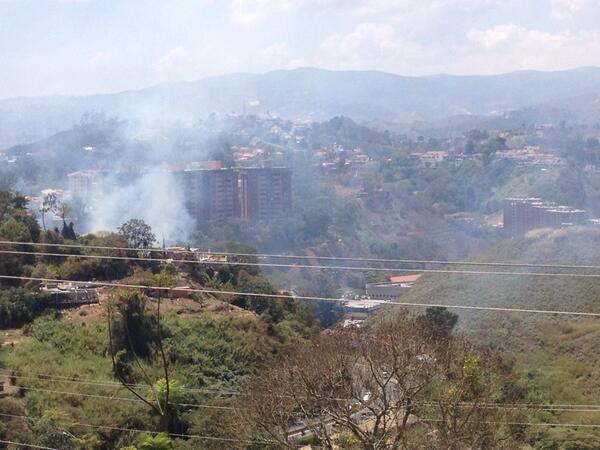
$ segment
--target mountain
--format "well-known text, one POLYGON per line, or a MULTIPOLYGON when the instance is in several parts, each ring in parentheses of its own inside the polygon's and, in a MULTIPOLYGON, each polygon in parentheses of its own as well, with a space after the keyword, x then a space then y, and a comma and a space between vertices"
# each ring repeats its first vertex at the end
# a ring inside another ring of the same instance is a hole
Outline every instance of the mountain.
POLYGON ((262 74, 235 74, 203 79, 198 81, 163 84, 144 89, 110 94, 83 96, 58 96, 0 99, 0 149, 12 144, 32 141, 69 127, 85 113, 100 112, 126 119, 136 119, 144 121, 187 120, 203 117, 212 112, 228 113, 232 111, 252 113, 273 113, 287 118, 321 120, 340 115, 346 115, 358 121, 382 121, 411 123, 417 121, 432 121, 459 115, 492 115, 543 103, 580 96, 584 97, 600 93, 600 68, 591 67, 564 71, 550 72, 523 71, 491 76, 460 76, 444 75, 409 77, 374 71, 331 71, 309 68, 275 71, 262 74))

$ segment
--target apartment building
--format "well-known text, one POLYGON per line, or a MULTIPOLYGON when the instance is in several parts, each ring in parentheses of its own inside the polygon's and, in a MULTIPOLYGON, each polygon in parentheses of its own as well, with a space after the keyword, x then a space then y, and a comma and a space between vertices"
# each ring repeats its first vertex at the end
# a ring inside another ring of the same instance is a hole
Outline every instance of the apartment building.
POLYGON ((103 181, 102 174, 94 170, 88 170, 84 171, 78 171, 67 174, 68 184, 68 189, 72 199, 78 199, 88 201, 92 196, 97 195, 102 192, 103 181))
POLYGON ((568 206, 563 206, 550 202, 546 202, 539 198, 508 198, 504 200, 503 209, 503 227, 506 233, 512 236, 515 236, 536 228, 559 228, 564 226, 579 225, 586 223, 586 211, 568 206))
POLYGON ((232 220, 240 220, 250 222, 266 222, 283 216, 291 210, 291 170, 286 168, 230 168, 226 169, 197 169, 174 172, 174 176, 180 183, 185 196, 185 205, 191 216, 195 218, 198 225, 215 224, 222 224, 232 220))
POLYGON ((242 220, 250 222, 265 222, 280 217, 284 216, 291 210, 292 202, 291 196, 292 192, 291 177, 292 173, 290 169, 280 168, 247 168, 240 171, 240 190, 241 216, 242 220))
POLYGON ((238 180, 238 173, 231 169, 194 169, 174 172, 174 176, 181 184, 185 197, 185 206, 189 213, 196 221, 198 225, 205 225, 211 223, 220 224, 240 217, 240 210, 238 180))

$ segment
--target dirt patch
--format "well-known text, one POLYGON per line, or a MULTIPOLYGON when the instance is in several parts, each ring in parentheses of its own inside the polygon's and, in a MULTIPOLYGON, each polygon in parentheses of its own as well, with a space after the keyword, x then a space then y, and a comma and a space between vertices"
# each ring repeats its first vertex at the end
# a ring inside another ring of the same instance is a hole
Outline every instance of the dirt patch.
POLYGON ((107 316, 104 305, 100 303, 101 304, 85 305, 63 311, 62 320, 72 323, 83 324, 89 324, 105 320, 107 316))
POLYGON ((334 186, 336 193, 337 196, 347 198, 356 198, 356 196, 360 190, 360 189, 353 187, 344 186, 336 183, 334 186))
MULTIPOLYGON (((191 317, 206 313, 213 313, 228 314, 237 317, 244 317, 257 318, 256 314, 225 302, 214 299, 197 300, 189 299, 163 299, 161 302, 161 311, 164 313, 174 313, 182 317, 191 317)), ((157 305, 157 299, 150 299, 148 306, 154 312, 157 305)))
POLYGON ((19 387, 14 384, 9 374, 0 374, 0 398, 11 395, 15 395, 19 392, 19 387))
POLYGON ((25 336, 22 329, 6 329, 4 330, 0 330, 0 345, 3 346, 14 345, 20 343, 29 339, 29 337, 25 336))
MULTIPOLYGON (((161 312, 165 314, 174 313, 181 317, 193 317, 205 313, 216 313, 233 315, 235 317, 242 317, 257 318, 256 314, 225 302, 211 298, 199 300, 184 298, 175 299, 165 298, 161 302, 161 312)), ((63 311, 62 320, 72 323, 79 324, 90 324, 107 320, 106 304, 107 298, 107 294, 103 293, 100 296, 100 304, 86 305, 70 309, 63 311)), ((158 302, 156 298, 149 297, 147 305, 150 312, 155 313, 158 302)))

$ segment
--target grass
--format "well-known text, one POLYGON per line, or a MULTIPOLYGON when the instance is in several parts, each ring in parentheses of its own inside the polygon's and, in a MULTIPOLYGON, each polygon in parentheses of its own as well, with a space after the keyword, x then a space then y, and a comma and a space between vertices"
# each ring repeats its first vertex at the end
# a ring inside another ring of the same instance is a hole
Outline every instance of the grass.
MULTIPOLYGON (((26 329, 32 337, 26 342, 0 349, 0 368, 14 370, 20 375, 17 380, 18 385, 30 387, 21 399, 12 399, 24 414, 41 419, 31 422, 30 427, 10 435, 15 441, 28 442, 33 438, 36 444, 54 446, 43 440, 44 434, 36 428, 49 415, 57 415, 61 421, 60 428, 78 436, 88 434, 90 429, 76 425, 76 421, 103 426, 145 429, 156 429, 158 419, 147 405, 137 400, 121 386, 69 383, 73 380, 110 380, 118 382, 113 376, 112 364, 108 353, 107 324, 102 320, 86 323, 69 323, 50 316, 40 318, 26 329), (134 401, 117 400, 110 397, 130 398, 134 401), (38 378, 37 374, 45 374, 45 379, 38 378), (97 399, 94 395, 109 397, 97 399)), ((240 387, 280 350, 283 342, 269 333, 268 325, 255 315, 233 315, 215 312, 203 313, 190 317, 182 317, 173 312, 164 317, 164 340, 170 362, 171 377, 178 380, 187 388, 211 387, 229 389, 240 387)), ((111 431, 100 430, 95 432, 106 448, 121 448, 133 435, 111 431)), ((218 416, 210 417, 205 409, 193 409, 185 413, 190 423, 213 422, 214 428, 223 418, 218 416)), ((164 376, 158 355, 154 354, 149 360, 142 362, 152 381, 164 376)), ((208 394, 189 393, 188 403, 208 403, 219 400, 208 394)), ((146 384, 147 380, 135 364, 130 363, 136 382, 146 384)), ((0 440, 9 430, 0 428, 0 440)), ((139 391, 142 395, 150 395, 142 387, 139 391)), ((0 403, 0 412, 5 404, 3 399, 0 403)))
MULTIPOLYGON (((528 383, 530 400, 546 403, 600 404, 600 319, 562 316, 459 311, 459 331, 487 347, 500 351, 507 359, 515 361, 515 369, 528 383)), ((600 313, 600 284, 596 278, 577 278, 430 274, 423 277, 410 292, 401 298, 405 302, 495 306, 502 307, 583 311, 600 313)), ((535 230, 522 237, 504 241, 476 259, 483 262, 495 262, 506 261, 527 263, 600 265, 600 230, 588 228, 571 228, 558 230, 535 230)), ((600 423, 600 413, 580 412, 540 415, 550 421, 585 423, 600 423)), ((598 437, 599 446, 590 448, 600 448, 600 432, 592 430, 584 433, 598 437)), ((544 434, 557 437, 561 433, 552 431, 544 434)), ((563 430, 563 436, 570 435, 563 430)))

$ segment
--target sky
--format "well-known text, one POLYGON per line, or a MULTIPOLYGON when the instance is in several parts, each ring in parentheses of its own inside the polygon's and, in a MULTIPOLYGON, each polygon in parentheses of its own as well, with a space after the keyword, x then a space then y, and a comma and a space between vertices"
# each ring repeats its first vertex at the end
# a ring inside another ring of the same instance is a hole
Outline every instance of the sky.
POLYGON ((0 98, 57 94, 80 95, 138 89, 159 83, 198 79, 235 72, 255 72, 302 67, 317 67, 336 70, 378 70, 412 76, 436 74, 493 74, 525 69, 556 70, 587 66, 600 66, 600 0, 0 0, 0 98))

